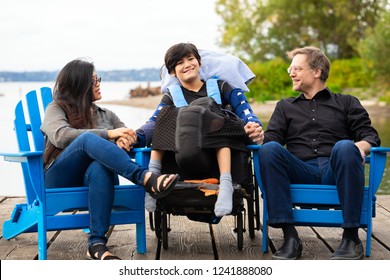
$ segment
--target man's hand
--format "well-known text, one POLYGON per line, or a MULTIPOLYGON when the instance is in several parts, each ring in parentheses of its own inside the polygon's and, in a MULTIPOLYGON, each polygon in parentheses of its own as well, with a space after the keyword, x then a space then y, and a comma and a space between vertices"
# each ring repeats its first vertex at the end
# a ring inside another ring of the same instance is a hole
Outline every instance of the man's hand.
POLYGON ((366 155, 370 153, 371 144, 366 141, 362 140, 362 141, 357 142, 354 144, 358 147, 363 160, 363 165, 365 162, 366 155))
POLYGON ((248 122, 244 127, 246 133, 253 142, 259 144, 259 145, 263 143, 264 137, 264 132, 262 126, 261 127, 258 123, 252 122, 248 122))

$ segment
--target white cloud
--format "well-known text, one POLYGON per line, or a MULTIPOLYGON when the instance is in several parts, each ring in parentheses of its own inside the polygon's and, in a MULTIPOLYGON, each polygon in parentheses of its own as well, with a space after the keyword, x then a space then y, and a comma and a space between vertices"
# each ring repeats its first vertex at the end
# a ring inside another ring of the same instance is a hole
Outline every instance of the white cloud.
POLYGON ((57 70, 61 68, 69 61, 78 57, 85 56, 92 57, 98 70, 125 69, 151 67, 161 67, 166 50, 172 45, 179 42, 192 42, 200 48, 218 49, 216 42, 218 34, 217 30, 220 19, 215 13, 215 0, 113 0, 109 1, 71 0, 18 0, 14 1, 4 1, 0 10, 0 71, 22 71, 57 70))

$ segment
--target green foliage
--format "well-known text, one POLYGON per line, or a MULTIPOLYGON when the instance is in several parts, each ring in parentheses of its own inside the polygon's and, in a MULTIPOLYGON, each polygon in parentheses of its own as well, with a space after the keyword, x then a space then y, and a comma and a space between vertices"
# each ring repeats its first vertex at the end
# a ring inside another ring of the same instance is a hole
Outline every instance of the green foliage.
POLYGON ((390 103, 390 16, 388 0, 351 0, 347 1, 331 0, 309 0, 305 1, 297 0, 217 0, 216 11, 222 19, 222 23, 220 27, 221 39, 218 43, 236 55, 246 60, 257 77, 249 86, 251 91, 248 96, 258 101, 275 100, 288 96, 298 95, 292 89, 291 80, 285 71, 288 65, 285 59, 285 52, 295 48, 312 45, 321 48, 332 61, 331 72, 327 84, 333 91, 353 94, 361 99, 376 98, 390 103))
POLYGON ((367 87, 371 82, 373 78, 373 73, 366 70, 369 65, 365 65, 363 60, 359 58, 353 58, 351 59, 345 59, 333 61, 331 65, 331 69, 330 76, 328 80, 328 87, 336 87, 341 89, 356 88, 363 88, 367 87))
POLYGON ((359 52, 366 64, 371 65, 370 70, 375 76, 373 87, 377 93, 381 96, 381 100, 383 100, 390 104, 390 12, 385 12, 381 20, 375 27, 368 30, 366 37, 359 45, 359 52))
POLYGON ((330 58, 351 58, 357 55, 356 47, 358 42, 364 38, 364 32, 367 28, 374 27, 386 5, 388 0, 352 0, 348 1, 330 0, 274 0, 270 1, 260 0, 217 0, 216 10, 223 20, 220 30, 222 36, 219 45, 232 49, 235 54, 250 61, 264 61, 278 57, 284 57, 285 51, 304 46, 311 45, 319 47, 324 50, 330 58))
POLYGON ((256 76, 254 80, 249 86, 250 91, 247 96, 261 102, 268 100, 277 100, 286 97, 291 96, 296 94, 291 89, 292 87, 291 80, 287 72, 288 65, 284 60, 280 58, 276 58, 276 59, 262 63, 258 62, 249 64, 249 66, 256 76))
MULTIPOLYGON (((292 90, 292 82, 286 70, 289 64, 279 57, 275 59, 263 63, 259 62, 247 64, 256 76, 253 82, 249 86, 250 91, 247 96, 259 102, 263 102, 269 100, 278 100, 287 97, 300 95, 292 90)), ((367 70, 367 65, 363 63, 362 59, 358 58, 352 59, 336 60, 332 62, 330 76, 327 82, 327 86, 334 92, 348 93, 356 96, 361 99, 366 99, 373 96, 366 96, 371 93, 368 88, 373 78, 373 73, 367 70)))

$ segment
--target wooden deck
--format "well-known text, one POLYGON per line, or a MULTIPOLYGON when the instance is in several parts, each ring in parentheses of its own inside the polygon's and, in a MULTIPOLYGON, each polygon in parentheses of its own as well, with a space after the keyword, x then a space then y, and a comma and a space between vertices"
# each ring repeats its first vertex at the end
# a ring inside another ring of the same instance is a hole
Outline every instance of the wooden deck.
MULTIPOLYGON (((217 259, 222 260, 270 260, 275 249, 282 244, 282 235, 281 231, 270 228, 270 251, 264 255, 261 251, 261 231, 257 230, 254 239, 250 239, 248 233, 244 233, 244 247, 242 251, 237 250, 236 235, 233 231, 235 218, 231 216, 223 218, 219 224, 210 226, 205 223, 193 222, 182 216, 171 216, 171 231, 168 236, 169 245, 167 250, 163 249, 159 244, 154 232, 150 230, 149 224, 147 220, 147 254, 137 254, 135 247, 135 226, 131 225, 121 226, 116 226, 110 230, 109 247, 113 253, 124 259, 131 260, 209 260, 217 259)), ((338 228, 306 227, 299 227, 298 231, 304 244, 302 259, 309 260, 326 260, 337 247, 340 241, 342 231, 338 228)), ((51 232, 48 235, 48 260, 81 260, 85 259, 87 244, 87 234, 80 230, 51 232)), ((373 231, 371 256, 364 260, 390 260, 390 195, 378 196, 377 205, 377 214, 373 221, 373 231)), ((32 260, 37 259, 37 235, 33 233, 27 233, 10 240, 0 239, 0 260, 32 260)), ((24 202, 24 197, 0 197, 0 228, 2 228, 3 221, 8 219, 15 204, 24 202)), ((366 238, 365 231, 360 230, 360 236, 364 244, 366 238)))

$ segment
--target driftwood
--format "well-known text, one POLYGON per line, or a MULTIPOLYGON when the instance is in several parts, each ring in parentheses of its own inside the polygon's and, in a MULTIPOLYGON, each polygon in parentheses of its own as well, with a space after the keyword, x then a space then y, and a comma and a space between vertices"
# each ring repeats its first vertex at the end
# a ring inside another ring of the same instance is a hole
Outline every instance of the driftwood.
POLYGON ((134 89, 131 89, 129 94, 130 94, 131 97, 143 97, 160 95, 162 94, 161 92, 161 88, 159 87, 150 87, 150 86, 149 82, 146 88, 139 86, 134 89))

